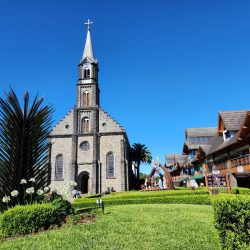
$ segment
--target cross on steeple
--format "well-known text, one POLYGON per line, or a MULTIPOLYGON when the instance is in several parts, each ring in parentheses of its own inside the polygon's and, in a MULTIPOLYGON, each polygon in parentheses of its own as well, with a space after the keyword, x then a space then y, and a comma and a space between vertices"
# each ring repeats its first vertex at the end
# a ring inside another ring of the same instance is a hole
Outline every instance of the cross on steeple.
POLYGON ((89 25, 88 26, 88 30, 91 30, 91 26, 90 25, 94 23, 90 21, 90 19, 88 19, 88 21, 83 24, 89 25))

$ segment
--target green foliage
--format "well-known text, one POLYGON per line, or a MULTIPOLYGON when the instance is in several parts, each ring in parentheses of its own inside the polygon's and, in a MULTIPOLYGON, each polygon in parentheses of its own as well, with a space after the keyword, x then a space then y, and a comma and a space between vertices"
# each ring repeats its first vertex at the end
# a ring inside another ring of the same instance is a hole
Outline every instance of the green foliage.
POLYGON ((144 179, 148 178, 148 174, 140 172, 139 177, 139 179, 144 179))
POLYGON ((215 215, 215 225, 219 232, 221 239, 223 249, 234 250, 247 249, 250 244, 250 197, 245 195, 220 195, 219 197, 215 198, 213 203, 215 215))
POLYGON ((108 208, 105 215, 99 215, 94 223, 80 224, 67 227, 63 227, 58 230, 46 231, 46 232, 28 237, 20 237, 16 239, 3 242, 1 246, 1 250, 10 250, 15 249, 32 250, 34 249, 45 250, 53 248, 53 250, 70 249, 93 249, 97 250, 118 249, 126 250, 143 249, 189 249, 220 250, 220 243, 218 234, 213 224, 213 211, 211 206, 176 204, 170 204, 166 205, 162 204, 137 205, 113 206, 108 208))
POLYGON ((84 196, 84 198, 97 198, 101 197, 101 194, 99 193, 97 194, 92 194, 84 196))
POLYGON ((69 215, 72 211, 72 206, 70 202, 66 200, 61 197, 58 197, 52 201, 52 205, 53 205, 56 211, 56 220, 57 224, 62 224, 60 223, 65 222, 66 216, 69 215))
MULTIPOLYGON (((110 206, 116 205, 137 204, 211 204, 211 196, 209 196, 208 192, 204 190, 177 190, 179 191, 173 190, 166 190, 164 191, 135 191, 119 193, 112 193, 112 195, 103 197, 102 200, 104 204, 110 206)), ((87 209, 92 207, 96 207, 95 203, 97 202, 95 198, 92 199, 88 198, 87 199, 83 197, 75 200, 73 205, 76 209, 85 208, 87 209)))
POLYGON ((61 195, 54 191, 47 193, 44 195, 43 203, 44 202, 46 203, 51 202, 59 198, 63 198, 62 195, 61 195))
POLYGON ((152 156, 149 150, 144 144, 138 143, 134 143, 131 148, 130 151, 130 157, 132 161, 136 163, 137 173, 137 180, 139 180, 140 166, 141 163, 146 163, 150 164, 152 161, 152 156))
POLYGON ((236 192, 237 190, 239 194, 249 194, 250 196, 250 189, 248 188, 236 187, 232 187, 232 188, 231 192, 234 194, 238 193, 236 192))
POLYGON ((36 232, 41 229, 47 229, 55 223, 55 215, 56 217, 55 211, 56 211, 53 205, 49 204, 33 204, 31 205, 21 206, 19 205, 6 211, 2 214, 1 225, 2 233, 6 235, 11 236, 31 233, 32 232, 36 232))
MULTIPOLYGON (((126 199, 124 198, 133 199, 143 198, 156 197, 175 196, 192 195, 198 195, 205 194, 209 194, 209 192, 204 189, 198 189, 194 190, 188 189, 184 189, 186 190, 165 190, 145 191, 137 191, 117 192, 112 192, 111 195, 107 196, 105 196, 102 198, 103 200, 110 199, 126 199)), ((83 197, 74 201, 76 202, 80 202, 86 199, 85 196, 83 197)))
MULTIPOLYGON (((40 107, 43 101, 43 98, 38 99, 37 96, 29 107, 29 94, 25 92, 22 108, 12 88, 9 93, 6 94, 6 99, 0 98, 0 208, 6 208, 2 201, 2 197, 6 195, 9 196, 13 190, 17 190, 19 193, 17 197, 11 199, 9 205, 21 204, 25 204, 25 189, 31 185, 27 184, 20 184, 21 180, 25 178, 28 182, 31 178, 36 178, 35 187, 36 191, 45 187, 48 182, 48 168, 49 146, 48 136, 51 129, 52 121, 52 107, 48 105, 44 107, 40 107)), ((32 197, 36 198, 37 196, 32 197)))

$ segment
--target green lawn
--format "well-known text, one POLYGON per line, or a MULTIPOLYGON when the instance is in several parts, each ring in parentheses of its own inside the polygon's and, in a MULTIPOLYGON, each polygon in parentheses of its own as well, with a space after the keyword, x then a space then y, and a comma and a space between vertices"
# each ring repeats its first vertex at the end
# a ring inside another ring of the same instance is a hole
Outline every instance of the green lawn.
POLYGON ((130 250, 137 249, 149 250, 154 249, 204 249, 213 250, 220 249, 219 238, 213 224, 213 212, 211 206, 201 205, 171 204, 145 204, 141 205, 133 205, 113 206, 106 209, 104 216, 100 216, 96 222, 90 223, 85 225, 69 226, 56 230, 45 232, 32 236, 21 237, 17 239, 5 241, 0 245, 0 249, 32 249, 44 249, 48 250, 61 249, 103 249, 122 249, 126 249, 130 250))

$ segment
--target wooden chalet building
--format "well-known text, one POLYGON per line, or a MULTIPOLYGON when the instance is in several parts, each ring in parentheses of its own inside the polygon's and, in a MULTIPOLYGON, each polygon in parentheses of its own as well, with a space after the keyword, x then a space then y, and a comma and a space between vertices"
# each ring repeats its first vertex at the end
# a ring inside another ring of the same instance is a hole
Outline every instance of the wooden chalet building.
POLYGON ((207 152, 206 161, 210 173, 213 169, 220 170, 221 175, 222 174, 230 173, 230 182, 232 186, 246 187, 250 188, 250 110, 244 110, 242 111, 229 111, 219 112, 218 119, 218 126, 216 134, 211 141, 211 146, 207 152))
POLYGON ((174 181, 179 182, 180 182, 188 178, 188 177, 184 171, 185 168, 186 170, 187 157, 186 155, 176 154, 167 154, 166 157, 165 167, 170 173, 173 178, 174 181))
POLYGON ((166 154, 166 161, 165 165, 170 172, 173 177, 174 181, 176 185, 183 185, 183 181, 184 182, 189 179, 195 179, 198 183, 203 182, 204 184, 204 178, 202 166, 205 160, 206 154, 210 148, 212 139, 217 132, 217 128, 187 128, 185 131, 185 141, 183 146, 183 150, 182 154, 166 154))

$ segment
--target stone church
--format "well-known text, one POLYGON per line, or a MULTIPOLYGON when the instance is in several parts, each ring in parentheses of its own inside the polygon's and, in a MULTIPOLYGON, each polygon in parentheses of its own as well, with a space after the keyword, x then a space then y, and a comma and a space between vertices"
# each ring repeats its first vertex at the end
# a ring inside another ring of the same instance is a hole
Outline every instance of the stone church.
POLYGON ((93 54, 90 31, 90 26, 91 22, 88 20, 88 27, 86 40, 83 55, 78 66, 78 81, 76 85, 76 104, 58 123, 53 129, 50 135, 51 139, 51 154, 50 158, 51 168, 51 184, 52 188, 60 189, 62 186, 67 185, 72 181, 77 182, 77 189, 84 193, 97 193, 109 190, 118 191, 124 191, 129 189, 129 141, 125 129, 120 125, 106 112, 100 106, 100 92, 98 84, 98 63, 93 54))

